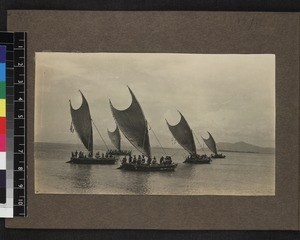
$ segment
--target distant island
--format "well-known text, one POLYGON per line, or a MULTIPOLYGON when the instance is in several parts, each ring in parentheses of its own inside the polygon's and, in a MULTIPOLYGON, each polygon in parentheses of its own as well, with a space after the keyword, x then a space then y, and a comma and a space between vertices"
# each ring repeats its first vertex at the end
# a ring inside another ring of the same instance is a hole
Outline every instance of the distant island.
POLYGON ((218 151, 221 152, 234 152, 253 153, 264 153, 268 154, 275 153, 275 148, 267 148, 261 147, 254 145, 241 141, 239 142, 233 143, 221 142, 217 143, 218 151))

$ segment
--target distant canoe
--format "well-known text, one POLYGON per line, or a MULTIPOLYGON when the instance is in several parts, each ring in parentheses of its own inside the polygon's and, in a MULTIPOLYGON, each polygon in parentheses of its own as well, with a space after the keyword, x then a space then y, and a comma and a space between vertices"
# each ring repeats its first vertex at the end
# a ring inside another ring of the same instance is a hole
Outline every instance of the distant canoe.
POLYGON ((207 139, 206 139, 202 137, 203 140, 207 146, 214 154, 211 155, 211 158, 225 158, 226 156, 222 154, 218 154, 217 147, 214 139, 210 133, 211 132, 208 132, 209 136, 207 139))
POLYGON ((129 150, 121 150, 121 137, 120 132, 118 126, 115 127, 117 128, 113 131, 112 132, 107 129, 108 135, 112 143, 116 149, 109 149, 107 152, 107 154, 110 154, 116 156, 123 156, 121 155, 128 156, 126 155, 130 156, 131 155, 131 151, 129 150))
POLYGON ((108 155, 117 156, 131 156, 132 152, 129 150, 122 150, 110 149, 106 152, 108 155))
POLYGON ((208 156, 204 155, 201 155, 197 154, 193 133, 188 123, 182 114, 178 111, 181 117, 181 118, 178 124, 174 125, 170 125, 166 119, 166 122, 168 127, 173 136, 176 140, 190 155, 185 159, 184 163, 199 164, 208 164, 212 161, 211 160, 208 156))
POLYGON ((211 160, 210 157, 206 156, 200 156, 200 158, 197 156, 192 156, 194 155, 187 157, 184 162, 184 163, 199 164, 210 164, 211 160))

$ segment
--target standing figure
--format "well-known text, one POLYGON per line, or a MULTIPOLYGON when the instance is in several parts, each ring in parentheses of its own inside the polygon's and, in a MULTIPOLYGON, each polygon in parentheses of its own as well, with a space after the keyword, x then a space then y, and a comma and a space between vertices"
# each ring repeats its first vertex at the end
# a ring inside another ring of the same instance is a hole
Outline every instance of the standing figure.
POLYGON ((163 155, 160 159, 160 164, 163 164, 164 160, 164 159, 163 155))

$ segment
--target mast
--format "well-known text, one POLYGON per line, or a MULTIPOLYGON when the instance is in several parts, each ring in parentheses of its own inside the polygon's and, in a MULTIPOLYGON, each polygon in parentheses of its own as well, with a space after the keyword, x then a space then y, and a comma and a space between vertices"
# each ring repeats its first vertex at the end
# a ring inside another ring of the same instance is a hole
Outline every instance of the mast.
POLYGON ((116 109, 112 104, 111 100, 109 100, 110 105, 112 113, 118 127, 133 146, 141 153, 151 159, 151 152, 149 136, 148 129, 148 124, 141 107, 138 101, 130 88, 127 86, 129 91, 131 95, 132 101, 130 105, 127 109, 121 110, 116 109))
POLYGON ((182 112, 178 111, 181 117, 181 118, 178 124, 174 125, 170 125, 166 119, 166 123, 167 123, 169 129, 173 136, 176 140, 185 150, 191 154, 196 154, 196 148, 193 136, 193 133, 189 125, 184 117, 181 113, 182 112))
POLYGON ((87 150, 92 154, 93 154, 93 136, 92 121, 89 106, 87 101, 85 97, 79 89, 79 91, 82 97, 82 102, 81 106, 77 109, 72 108, 71 100, 69 100, 70 104, 70 110, 72 119, 72 123, 77 134, 79 138, 87 150))

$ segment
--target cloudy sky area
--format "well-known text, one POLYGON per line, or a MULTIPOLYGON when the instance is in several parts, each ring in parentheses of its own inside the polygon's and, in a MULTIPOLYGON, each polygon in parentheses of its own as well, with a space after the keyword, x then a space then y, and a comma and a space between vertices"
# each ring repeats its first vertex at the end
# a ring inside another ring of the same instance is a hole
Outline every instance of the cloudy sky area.
MULTIPOLYGON (((126 85, 130 87, 135 94, 143 109, 145 116, 161 142, 166 147, 178 147, 171 142, 172 138, 165 122, 165 118, 173 125, 178 123, 180 117, 177 110, 181 111, 198 138, 207 137, 206 131, 210 131, 217 142, 234 142, 243 141, 264 147, 275 147, 275 56, 270 54, 258 55, 219 55, 197 54, 155 54, 133 53, 36 53, 35 142, 41 142, 78 143, 77 136, 69 132, 71 120, 69 105, 70 98, 75 109, 81 105, 81 97, 78 91, 80 89, 88 100, 92 117, 98 128, 110 146, 107 129, 114 130, 115 124, 110 110, 108 98, 117 109, 125 109, 131 104, 131 98, 126 85)), ((152 146, 159 145, 150 130, 150 141, 152 146)), ((94 143, 102 144, 99 135, 94 131, 94 143)), ((128 144, 124 136, 121 143, 128 144)))

